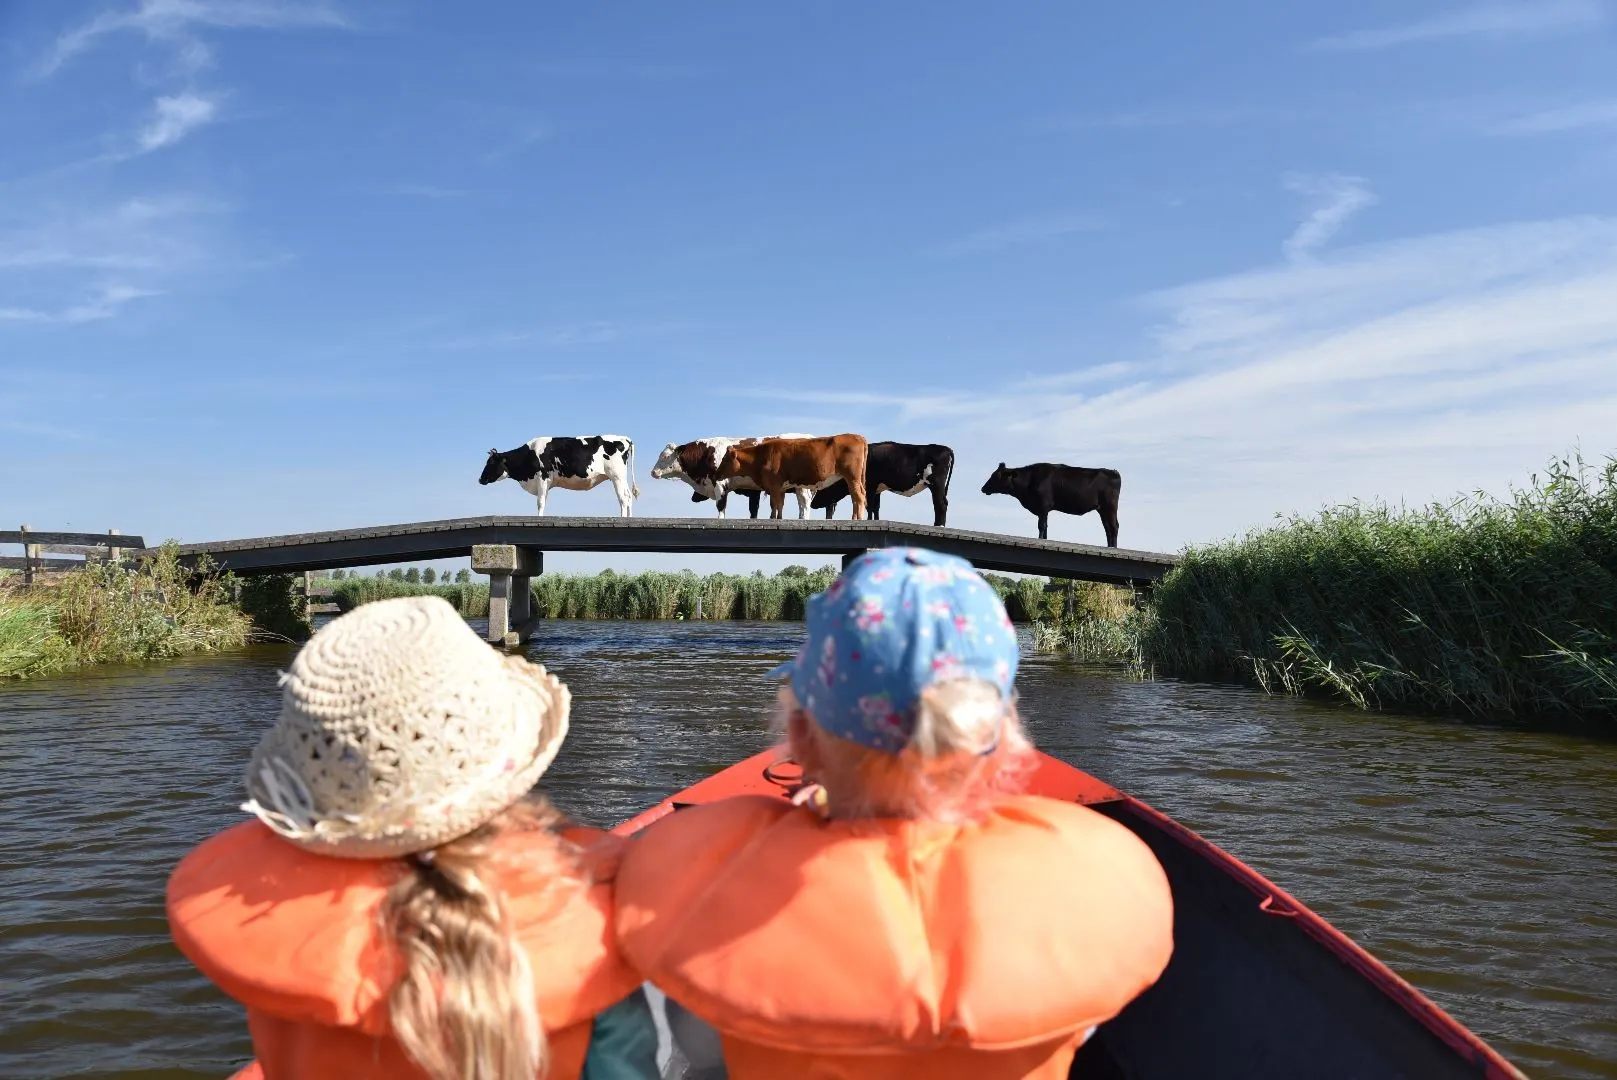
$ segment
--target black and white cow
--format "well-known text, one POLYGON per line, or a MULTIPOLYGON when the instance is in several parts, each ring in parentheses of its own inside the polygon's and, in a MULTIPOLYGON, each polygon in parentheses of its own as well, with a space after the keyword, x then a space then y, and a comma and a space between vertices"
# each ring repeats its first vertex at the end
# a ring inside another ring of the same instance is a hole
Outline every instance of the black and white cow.
MULTIPOLYGON (((948 487, 954 463, 954 453, 950 447, 939 444, 910 444, 885 441, 869 443, 866 472, 867 508, 870 519, 880 519, 880 493, 887 491, 910 497, 925 489, 931 490, 936 528, 946 525, 948 487)), ((832 518, 838 503, 849 495, 846 484, 839 480, 815 495, 811 505, 816 509, 824 508, 826 519, 832 518)))
POLYGON ((608 480, 614 487, 622 517, 632 516, 633 499, 640 495, 633 473, 634 446, 632 440, 619 434, 575 437, 536 437, 517 449, 504 452, 491 449, 478 483, 488 485, 506 477, 512 478, 537 499, 537 513, 544 515, 548 489, 589 490, 608 480))
POLYGON ((1012 496, 1026 509, 1038 517, 1039 538, 1048 539, 1048 514, 1053 511, 1079 515, 1098 509, 1105 531, 1108 548, 1117 546, 1119 504, 1121 481, 1120 472, 1105 468, 1088 468, 1046 463, 1010 468, 1002 461, 981 489, 984 494, 1004 494, 1012 496))
MULTIPOLYGON (((715 501, 720 519, 725 518, 728 496, 732 491, 748 498, 750 517, 758 518, 762 492, 748 477, 738 476, 722 482, 717 479, 718 468, 730 448, 737 445, 747 447, 772 438, 797 439, 813 437, 801 434, 783 434, 763 437, 712 437, 679 444, 668 443, 651 470, 652 478, 682 480, 693 488, 692 502, 715 501)), ((796 490, 800 518, 806 517, 811 489, 796 490)))

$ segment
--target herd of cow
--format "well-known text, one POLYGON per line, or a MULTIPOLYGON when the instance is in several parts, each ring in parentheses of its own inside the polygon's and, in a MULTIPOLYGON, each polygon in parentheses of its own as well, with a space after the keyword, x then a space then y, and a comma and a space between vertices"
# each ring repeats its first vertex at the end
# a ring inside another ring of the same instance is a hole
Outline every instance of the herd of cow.
MULTIPOLYGON (((856 433, 822 437, 798 434, 748 438, 711 438, 666 445, 650 473, 654 478, 682 480, 693 489, 692 502, 714 501, 722 519, 732 492, 747 497, 751 517, 757 518, 762 496, 770 497, 770 518, 782 518, 786 493, 796 495, 799 518, 806 518, 811 505, 831 518, 842 499, 851 498, 853 518, 879 518, 882 492, 909 496, 930 490, 936 527, 946 526, 949 484, 954 464, 953 449, 940 444, 871 443, 856 433)), ((536 497, 540 515, 544 514, 549 489, 588 490, 608 481, 614 486, 622 517, 631 516, 633 500, 640 495, 634 476, 634 443, 622 435, 538 437, 511 451, 490 450, 479 484, 489 485, 509 476, 536 497)), ((1117 546, 1120 475, 1116 470, 1041 463, 1011 468, 1002 462, 981 488, 984 494, 1008 494, 1037 517, 1039 538, 1048 537, 1048 516, 1052 511, 1078 515, 1098 511, 1110 547, 1117 546)))

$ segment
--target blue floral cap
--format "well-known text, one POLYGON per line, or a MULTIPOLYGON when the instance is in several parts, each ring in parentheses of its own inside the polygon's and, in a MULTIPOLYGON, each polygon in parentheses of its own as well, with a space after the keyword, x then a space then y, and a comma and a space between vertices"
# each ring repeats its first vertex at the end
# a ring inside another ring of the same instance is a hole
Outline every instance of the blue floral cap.
POLYGON ((852 562, 825 592, 811 597, 807 605, 808 638, 796 658, 777 667, 773 674, 788 675, 796 698, 821 728, 835 735, 887 753, 903 750, 912 734, 920 693, 934 683, 972 677, 996 686, 1008 704, 1020 657, 1016 634, 999 596, 965 559, 918 548, 888 548, 869 552, 852 562))

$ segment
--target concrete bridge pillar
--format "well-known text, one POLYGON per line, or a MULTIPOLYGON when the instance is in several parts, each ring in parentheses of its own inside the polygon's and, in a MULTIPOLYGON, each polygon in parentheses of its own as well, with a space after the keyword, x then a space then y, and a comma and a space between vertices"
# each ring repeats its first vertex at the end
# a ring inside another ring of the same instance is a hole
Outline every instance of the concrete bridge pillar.
POLYGON ((534 624, 530 586, 532 577, 543 572, 543 553, 539 549, 505 544, 473 545, 471 560, 473 572, 489 576, 490 596, 488 623, 489 644, 516 649, 531 637, 534 624))

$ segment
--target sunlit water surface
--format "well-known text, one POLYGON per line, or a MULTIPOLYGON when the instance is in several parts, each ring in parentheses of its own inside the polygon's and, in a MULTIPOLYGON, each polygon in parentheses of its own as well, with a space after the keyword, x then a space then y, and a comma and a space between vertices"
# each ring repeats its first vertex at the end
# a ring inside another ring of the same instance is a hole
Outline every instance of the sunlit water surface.
MULTIPOLYGON (((1030 656, 1020 682, 1025 717, 1041 747, 1156 805, 1270 876, 1418 986, 1531 1074, 1544 1077, 1617 1076, 1617 743, 1354 712, 1207 684, 1127 681, 1062 660, 1030 656)), ((161 901, 167 871, 197 841, 240 818, 241 776, 249 751, 278 706, 275 670, 289 663, 290 649, 264 649, 0 688, 0 1077, 223 1077, 251 1053, 240 1012, 185 963, 169 942, 161 901)), ((545 623, 530 648, 574 689, 573 731, 543 787, 581 820, 606 826, 768 744, 769 667, 795 650, 803 631, 797 624, 545 623)))

